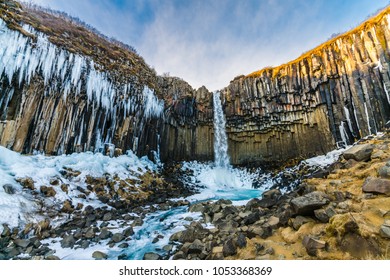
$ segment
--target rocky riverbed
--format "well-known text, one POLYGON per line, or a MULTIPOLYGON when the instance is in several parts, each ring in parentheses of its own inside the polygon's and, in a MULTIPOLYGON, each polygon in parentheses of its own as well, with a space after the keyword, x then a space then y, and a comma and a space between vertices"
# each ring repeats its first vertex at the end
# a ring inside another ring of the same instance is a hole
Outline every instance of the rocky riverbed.
MULTIPOLYGON (((19 184, 41 208, 34 214, 43 217, 38 221, 14 227, 3 223, 0 241, 0 259, 126 259, 134 257, 129 247, 134 246, 132 242, 144 233, 152 244, 162 242, 164 246, 141 255, 145 259, 385 259, 389 259, 388 250, 390 243, 390 170, 389 133, 359 141, 356 145, 344 152, 340 159, 324 169, 303 163, 277 172, 272 177, 272 187, 259 196, 244 203, 223 199, 198 202, 184 199, 202 190, 189 187, 180 178, 191 176, 191 172, 184 171, 181 164, 166 165, 162 170, 145 170, 132 179, 106 173, 102 176, 81 176, 81 171, 63 166, 59 171, 62 176, 52 177, 45 185, 29 177, 16 178, 19 184), (151 223, 150 216, 157 215, 154 222, 164 224, 170 210, 185 209, 178 219, 182 219, 184 227, 178 228, 174 221, 167 221, 165 227, 171 229, 169 237, 157 227, 152 233, 140 231, 146 223, 151 223), (58 198, 60 194, 68 194, 70 198, 55 204, 52 199, 58 198)), ((3 189, 7 196, 17 196, 20 191, 13 184, 4 184, 3 189)), ((262 182, 254 180, 253 187, 262 188, 262 182)))
POLYGON ((389 133, 373 139, 369 137, 343 153, 339 160, 327 168, 302 181, 293 191, 283 194, 276 188, 263 193, 262 199, 252 199, 245 205, 235 207, 230 200, 219 200, 215 202, 206 202, 190 205, 189 211, 202 212, 203 221, 194 222, 185 230, 172 235, 170 241, 182 243, 179 250, 173 255, 172 259, 389 259, 390 235, 390 168, 389 133), (212 227, 205 228, 202 223, 212 223, 212 227))

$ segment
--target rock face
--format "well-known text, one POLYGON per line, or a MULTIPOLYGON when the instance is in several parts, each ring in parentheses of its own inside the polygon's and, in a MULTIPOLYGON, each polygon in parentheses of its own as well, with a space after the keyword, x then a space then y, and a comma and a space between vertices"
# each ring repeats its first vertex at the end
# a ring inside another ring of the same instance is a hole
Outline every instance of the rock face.
MULTIPOLYGON (((158 77, 134 51, 125 51, 119 43, 108 42, 80 26, 76 27, 66 20, 21 6, 13 1, 1 1, 0 28, 0 144, 17 151, 30 153, 36 150, 49 154, 68 153, 84 151, 99 151, 114 155, 116 151, 132 149, 137 155, 160 156, 162 160, 209 160, 213 158, 213 110, 212 95, 204 86, 196 90, 180 79, 171 77, 158 77), (82 43, 64 37, 68 30, 55 30, 51 23, 61 21, 58 25, 78 33, 74 38, 85 38, 82 43)), ((233 164, 277 162, 320 154, 352 142, 356 139, 383 129, 390 116, 389 42, 390 38, 388 9, 355 29, 329 41, 293 61, 275 68, 267 68, 249 75, 237 77, 225 88, 221 90, 222 105, 226 115, 230 157, 233 164), (321 141, 306 141, 314 138, 321 141)))

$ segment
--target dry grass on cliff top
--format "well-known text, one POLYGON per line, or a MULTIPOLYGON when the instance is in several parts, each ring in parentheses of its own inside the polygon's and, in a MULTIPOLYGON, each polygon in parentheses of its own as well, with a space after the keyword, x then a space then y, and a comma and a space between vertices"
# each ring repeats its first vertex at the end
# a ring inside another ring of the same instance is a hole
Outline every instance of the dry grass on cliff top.
POLYGON ((91 58, 105 70, 115 73, 118 77, 122 76, 127 77, 131 75, 138 77, 140 81, 145 83, 152 87, 151 83, 155 78, 156 72, 147 65, 142 57, 137 54, 133 48, 113 39, 109 39, 98 32, 98 31, 75 18, 70 17, 64 13, 44 9, 37 6, 21 4, 12 0, 0 0, 0 17, 6 22, 8 27, 34 39, 35 36, 26 32, 21 26, 25 23, 46 34, 52 43, 73 53, 77 53, 91 58))
MULTIPOLYGON (((386 15, 390 13, 390 5, 389 5, 376 15, 368 19, 355 28, 351 30, 337 36, 325 42, 311 50, 307 51, 297 58, 284 64, 274 67, 266 67, 260 70, 248 74, 245 78, 253 78, 261 76, 265 73, 270 72, 272 77, 276 77, 279 73, 281 69, 285 68, 294 64, 297 64, 306 59, 310 60, 314 56, 321 56, 324 50, 330 47, 337 47, 336 41, 341 39, 342 40, 347 39, 351 41, 352 35, 356 34, 362 31, 367 30, 371 28, 380 24, 382 20, 386 15)), ((383 34, 377 34, 382 38, 378 38, 383 47, 386 47, 386 41, 383 37, 383 34)))

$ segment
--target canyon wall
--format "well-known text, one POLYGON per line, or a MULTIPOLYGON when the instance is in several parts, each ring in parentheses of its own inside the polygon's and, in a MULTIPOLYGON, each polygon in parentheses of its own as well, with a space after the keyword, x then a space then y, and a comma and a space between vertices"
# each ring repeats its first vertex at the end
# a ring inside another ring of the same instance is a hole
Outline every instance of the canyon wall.
MULTIPOLYGON (((130 149, 139 155, 159 158, 164 161, 173 160, 212 160, 214 156, 213 149, 213 108, 212 95, 204 86, 196 90, 179 78, 159 76, 136 54, 104 40, 79 26, 52 15, 25 9, 14 1, 1 0, 0 37, 0 144, 16 151, 27 153, 37 151, 53 154, 69 153, 83 151, 101 151, 113 154, 116 148, 126 151, 130 149), (69 24, 67 31, 55 32, 58 25, 63 27, 69 24), (51 25, 57 20, 62 20, 61 24, 51 25), (70 38, 68 28, 74 33, 70 38)), ((278 163, 325 153, 337 147, 345 146, 362 137, 383 130, 390 117, 390 81, 389 62, 390 22, 388 9, 353 30, 329 41, 286 64, 277 67, 264 69, 246 76, 237 77, 225 88, 221 90, 221 99, 227 122, 226 128, 229 142, 229 154, 233 164, 253 164, 278 163)))

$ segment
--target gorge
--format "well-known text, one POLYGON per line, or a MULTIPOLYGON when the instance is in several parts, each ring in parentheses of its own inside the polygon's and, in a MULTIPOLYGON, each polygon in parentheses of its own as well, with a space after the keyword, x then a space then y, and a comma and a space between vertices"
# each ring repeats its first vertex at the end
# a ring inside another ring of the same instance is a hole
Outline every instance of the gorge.
MULTIPOLYGON (((9 0, 0 0, 0 183, 1 232, 0 259, 20 258, 65 259, 220 259, 244 255, 247 242, 253 245, 257 238, 265 239, 281 233, 281 228, 299 230, 291 223, 323 223, 318 238, 325 238, 325 227, 332 217, 363 209, 364 199, 376 198, 377 192, 366 196, 354 188, 352 180, 343 182, 338 175, 348 170, 356 170, 358 185, 376 176, 388 157, 388 135, 380 133, 388 129, 390 118, 390 7, 385 9, 349 32, 337 36, 286 64, 235 77, 225 88, 212 92, 205 87, 194 89, 182 79, 166 75, 160 76, 130 47, 102 36, 89 27, 57 12, 9 0), (356 141, 367 144, 361 153, 370 155, 362 159, 337 158, 356 141), (306 212, 291 202, 312 194, 318 205, 306 212), (322 178, 332 186, 344 184, 352 189, 326 190, 314 178, 322 178)), ((375 231, 376 240, 355 230, 353 238, 363 238, 370 248, 365 251, 377 256, 383 253, 376 244, 388 244, 386 237, 375 231)), ((309 257, 335 258, 332 254, 315 254, 306 247, 309 257)), ((338 237, 334 231, 327 242, 340 248, 338 237)), ((343 258, 361 258, 366 256, 354 254, 346 249, 343 258)), ((387 182, 389 177, 385 171, 380 177, 387 182)), ((390 209, 380 206, 382 211, 387 215, 390 209)), ((249 258, 259 257, 256 250, 249 258)))

